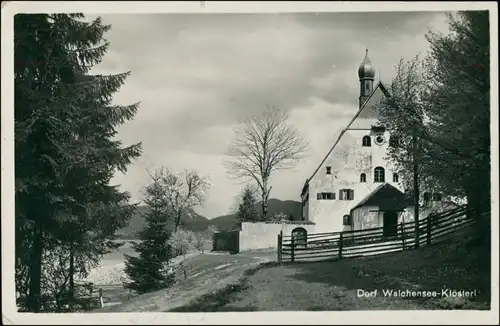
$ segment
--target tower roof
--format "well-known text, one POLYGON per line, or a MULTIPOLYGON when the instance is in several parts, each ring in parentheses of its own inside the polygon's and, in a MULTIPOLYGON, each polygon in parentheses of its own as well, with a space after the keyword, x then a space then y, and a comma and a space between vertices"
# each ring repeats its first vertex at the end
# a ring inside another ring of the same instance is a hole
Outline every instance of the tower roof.
POLYGON ((373 79, 375 76, 375 69, 374 69, 368 56, 368 49, 366 49, 366 52, 365 57, 358 70, 358 75, 360 79, 368 78, 373 79))

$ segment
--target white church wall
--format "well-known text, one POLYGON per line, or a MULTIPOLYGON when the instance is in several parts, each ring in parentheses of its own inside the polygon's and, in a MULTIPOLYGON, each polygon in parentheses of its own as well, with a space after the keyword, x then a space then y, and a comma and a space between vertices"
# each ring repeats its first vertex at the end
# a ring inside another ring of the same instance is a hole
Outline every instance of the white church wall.
POLYGON ((292 222, 282 223, 277 222, 273 223, 257 222, 253 223, 249 222, 243 222, 241 225, 241 229, 239 235, 239 247, 240 251, 244 251, 260 249, 266 249, 273 248, 277 249, 277 238, 279 233, 283 230, 283 236, 290 236, 293 230, 300 227, 305 229, 309 235, 309 233, 315 233, 315 225, 297 222, 291 223, 292 222))
POLYGON ((309 209, 310 205, 309 203, 311 199, 311 197, 309 193, 307 193, 308 198, 304 205, 303 210, 303 217, 305 221, 309 221, 309 209))
MULTIPOLYGON (((362 138, 371 132, 367 130, 347 130, 332 152, 319 169, 309 184, 309 219, 317 225, 318 232, 336 232, 350 229, 350 226, 343 226, 343 216, 349 213, 351 209, 371 192, 383 183, 374 183, 374 169, 379 166, 385 169, 385 181, 402 190, 401 184, 393 182, 393 165, 386 159, 387 141, 382 145, 376 145, 372 137, 371 147, 362 147, 362 138), (339 189, 352 189, 354 193, 353 200, 339 200, 339 189), (332 192, 336 194, 334 200, 325 199, 317 200, 317 193, 332 192), (331 166, 331 174, 326 174, 326 166, 331 166), (362 172, 366 177, 366 182, 360 182, 362 172)), ((384 138, 389 139, 387 131, 384 138)))

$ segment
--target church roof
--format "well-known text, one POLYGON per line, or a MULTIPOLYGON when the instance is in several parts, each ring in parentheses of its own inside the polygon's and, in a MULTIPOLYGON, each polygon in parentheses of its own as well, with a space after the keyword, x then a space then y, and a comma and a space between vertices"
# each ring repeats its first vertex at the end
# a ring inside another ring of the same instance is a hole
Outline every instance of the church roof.
POLYGON ((371 61, 368 56, 368 49, 366 49, 366 52, 364 60, 361 64, 358 69, 358 75, 360 79, 368 78, 372 80, 375 76, 375 70, 373 66, 372 65, 371 61))
POLYGON ((311 177, 306 180, 306 184, 314 177, 320 168, 329 156, 336 146, 344 134, 346 130, 348 130, 352 124, 357 118, 369 102, 373 95, 374 95, 379 87, 386 96, 388 95, 387 89, 380 80, 377 85, 372 92, 368 98, 354 116, 348 124, 346 128, 342 129, 337 139, 322 161, 321 162, 311 176, 311 177))
POLYGON ((388 183, 384 183, 378 187, 369 194, 356 205, 351 209, 351 212, 357 208, 364 206, 378 206, 380 210, 402 210, 412 204, 412 202, 405 194, 395 187, 388 183))

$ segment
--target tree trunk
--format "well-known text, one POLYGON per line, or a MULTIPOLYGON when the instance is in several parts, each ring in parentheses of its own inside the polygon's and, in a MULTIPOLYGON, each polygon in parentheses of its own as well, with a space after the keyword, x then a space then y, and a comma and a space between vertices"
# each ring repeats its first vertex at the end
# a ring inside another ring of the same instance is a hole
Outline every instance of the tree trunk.
POLYGON ((265 191, 262 196, 262 221, 266 221, 267 220, 268 208, 268 203, 266 193, 265 191))
POLYGON ((71 309, 73 308, 74 298, 74 246, 73 242, 71 242, 70 247, 70 257, 69 276, 69 288, 70 286, 69 293, 69 305, 71 309))
POLYGON ((175 216, 174 232, 176 232, 180 224, 181 216, 181 212, 178 212, 176 218, 175 216))
POLYGON ((268 189, 267 185, 267 181, 265 178, 262 184, 263 185, 262 194, 262 221, 267 221, 268 219, 268 201, 270 193, 271 188, 268 189))
POLYGON ((490 186, 489 188, 490 183, 489 172, 486 176, 484 172, 482 175, 479 174, 468 182, 466 194, 467 200, 468 216, 476 220, 475 227, 476 242, 489 248, 491 237, 491 227, 490 223, 491 219, 491 214, 484 214, 492 209, 490 201, 491 199, 490 186))
POLYGON ((414 207, 414 211, 415 233, 415 247, 418 248, 420 243, 419 242, 420 238, 419 215, 419 170, 418 162, 419 164, 418 155, 418 144, 417 137, 413 135, 413 144, 414 148, 413 159, 413 185, 414 207))
POLYGON ((43 244, 43 238, 42 240, 43 231, 42 226, 40 222, 35 222, 35 229, 33 233, 33 236, 30 261, 31 265, 30 271, 29 292, 27 299, 27 308, 29 312, 40 312, 41 298, 41 282, 42 266, 43 244))

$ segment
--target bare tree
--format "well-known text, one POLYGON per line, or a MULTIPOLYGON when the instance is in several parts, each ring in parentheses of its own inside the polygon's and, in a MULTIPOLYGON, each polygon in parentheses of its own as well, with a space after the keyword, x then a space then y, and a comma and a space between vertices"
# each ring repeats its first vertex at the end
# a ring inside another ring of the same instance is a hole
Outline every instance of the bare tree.
POLYGON ((233 177, 248 180, 255 180, 261 192, 262 202, 262 218, 266 221, 268 208, 268 201, 271 189, 269 182, 271 175, 274 171, 293 168, 297 162, 301 158, 308 146, 296 128, 288 123, 289 113, 274 106, 266 108, 263 113, 249 118, 235 128, 235 138, 228 151, 228 155, 231 159, 226 162, 228 173, 233 177))
POLYGON ((185 260, 186 254, 194 247, 195 243, 195 236, 194 232, 180 228, 172 234, 168 242, 177 255, 182 255, 185 260))
POLYGON ((207 243, 211 238, 211 237, 206 230, 204 231, 193 232, 193 247, 200 251, 202 253, 204 253, 204 248, 207 243))
POLYGON ((182 217, 192 217, 195 208, 202 205, 206 199, 206 195, 211 186, 208 178, 200 175, 197 171, 193 170, 190 171, 186 170, 181 174, 175 173, 164 167, 162 167, 158 170, 161 176, 162 185, 169 215, 174 219, 174 232, 177 230, 182 221, 182 217))

